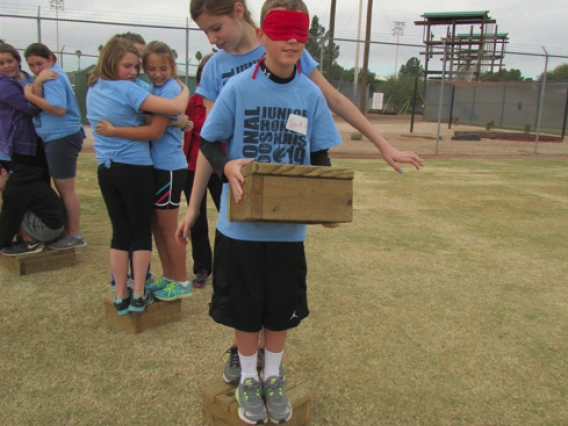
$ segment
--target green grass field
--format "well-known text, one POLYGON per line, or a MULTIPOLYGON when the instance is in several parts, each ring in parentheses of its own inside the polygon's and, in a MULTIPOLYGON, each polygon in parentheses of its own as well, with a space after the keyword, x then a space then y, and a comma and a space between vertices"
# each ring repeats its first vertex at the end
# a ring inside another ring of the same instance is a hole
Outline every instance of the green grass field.
MULTIPOLYGON (((354 222, 334 230, 311 226, 306 243, 309 268, 310 317, 296 330, 291 332, 284 361, 289 379, 313 391, 312 425, 568 425, 568 249, 568 163, 564 160, 480 160, 428 161, 423 170, 396 174, 380 160, 334 160, 334 165, 355 169, 354 222)), ((81 154, 78 188, 82 205, 82 229, 89 245, 80 252, 78 267, 17 278, 0 269, 0 389, 0 425, 201 425, 201 385, 220 376, 225 360, 222 355, 231 342, 232 333, 207 316, 211 284, 183 304, 183 321, 135 335, 112 328, 101 319, 101 294, 107 289, 109 277, 108 251, 110 227, 96 180, 96 166, 93 154, 81 154)), ((159 260, 154 253, 153 273, 160 272, 159 260)))

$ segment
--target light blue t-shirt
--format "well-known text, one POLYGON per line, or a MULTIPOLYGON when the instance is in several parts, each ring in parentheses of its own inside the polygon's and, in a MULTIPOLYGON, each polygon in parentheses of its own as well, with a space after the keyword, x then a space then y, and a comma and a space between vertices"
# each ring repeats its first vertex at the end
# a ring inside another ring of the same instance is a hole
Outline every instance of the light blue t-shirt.
MULTIPOLYGON (((188 168, 187 160, 183 151, 183 134, 180 128, 175 126, 168 126, 160 138, 151 142, 151 156, 155 169, 170 171, 184 169, 188 168)), ((175 79, 169 79, 163 86, 152 86, 152 94, 163 98, 172 99, 183 91, 175 79)), ((175 115, 171 117, 174 120, 178 119, 175 115)))
POLYGON ((57 79, 44 82, 43 87, 43 97, 53 106, 67 110, 64 115, 60 117, 46 112, 42 112, 36 117, 34 117, 34 124, 38 135, 42 138, 45 143, 71 135, 79 131, 81 128, 79 107, 74 95, 70 82, 64 70, 55 63, 51 69, 60 75, 57 79))
POLYGON ((17 80, 19 84, 23 87, 27 85, 28 84, 33 84, 34 82, 34 80, 32 76, 28 73, 22 70, 21 72, 24 76, 27 79, 23 80, 17 80))
MULTIPOLYGON (((270 80, 260 71, 252 79, 253 69, 248 69, 230 80, 218 97, 201 131, 202 138, 211 142, 227 141, 227 153, 230 159, 254 159, 259 162, 304 165, 310 165, 310 152, 328 149, 341 143, 341 139, 323 95, 318 87, 303 74, 297 74, 294 80, 287 84, 279 84, 270 80), (294 130, 286 130, 289 120, 301 124, 294 130)), ((223 234, 234 239, 253 241, 304 241, 306 233, 307 225, 232 222, 228 221, 228 207, 229 185, 224 183, 217 229, 223 234)))
POLYGON ((1 150, 0 152, 0 161, 11 161, 11 157, 3 152, 1 150))
POLYGON ((139 78, 137 78, 135 82, 137 86, 144 89, 149 92, 151 92, 152 88, 152 87, 150 84, 143 80, 139 78))
POLYGON ((105 164, 110 167, 110 162, 115 162, 134 165, 153 165, 150 153, 150 146, 148 141, 137 141, 114 137, 107 137, 96 134, 94 130, 101 118, 110 122, 116 127, 135 127, 143 124, 143 113, 139 110, 141 105, 150 93, 128 80, 109 80, 99 79, 95 85, 89 88, 86 99, 87 115, 95 139, 94 146, 98 165, 105 164))
MULTIPOLYGON (((195 92, 205 98, 215 101, 222 89, 230 78, 241 73, 251 67, 255 66, 266 50, 264 45, 259 45, 257 48, 245 54, 232 54, 222 50, 219 51, 212 56, 204 67, 200 83, 195 92)), ((305 49, 300 59, 301 73, 308 77, 314 70, 318 64, 305 49)))

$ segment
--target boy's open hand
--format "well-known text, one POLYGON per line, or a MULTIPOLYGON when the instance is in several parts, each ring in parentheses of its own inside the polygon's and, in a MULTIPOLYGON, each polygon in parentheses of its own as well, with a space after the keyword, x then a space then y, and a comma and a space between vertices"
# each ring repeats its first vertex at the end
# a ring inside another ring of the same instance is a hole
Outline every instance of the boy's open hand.
POLYGON ((113 136, 114 127, 111 123, 106 120, 102 119, 100 119, 100 124, 96 125, 95 128, 95 132, 100 135, 103 136, 113 136))
POLYGON ((401 151, 391 146, 381 152, 384 160, 394 169, 398 172, 402 174, 402 169, 398 165, 398 163, 411 164, 418 170, 424 165, 424 161, 418 155, 413 152, 409 151, 401 151))
POLYGON ((227 162, 224 168, 224 174, 229 182, 236 202, 239 204, 243 197, 243 190, 244 178, 241 171, 242 167, 252 163, 255 159, 238 159, 227 162))

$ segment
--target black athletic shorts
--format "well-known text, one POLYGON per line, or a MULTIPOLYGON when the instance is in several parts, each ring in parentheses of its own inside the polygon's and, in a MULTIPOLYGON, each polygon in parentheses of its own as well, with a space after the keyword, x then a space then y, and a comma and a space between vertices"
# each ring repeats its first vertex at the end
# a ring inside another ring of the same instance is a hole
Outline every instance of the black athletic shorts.
POLYGON ((155 190, 154 203, 154 208, 166 210, 173 209, 179 209, 182 191, 185 187, 188 170, 184 169, 169 171, 154 169, 155 190))
POLYGON ((213 292, 209 315, 217 322, 243 332, 258 332, 263 327, 272 331, 284 331, 295 327, 309 315, 306 290, 307 267, 303 242, 255 242, 231 239, 217 231, 214 249, 213 292))

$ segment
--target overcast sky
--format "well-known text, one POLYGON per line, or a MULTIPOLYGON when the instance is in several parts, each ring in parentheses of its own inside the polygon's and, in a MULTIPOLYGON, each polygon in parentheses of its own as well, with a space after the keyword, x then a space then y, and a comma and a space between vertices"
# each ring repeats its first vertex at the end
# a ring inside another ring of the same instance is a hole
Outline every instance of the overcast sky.
MULTIPOLYGON (((524 0, 407 0, 385 2, 373 1, 372 40, 377 41, 392 42, 396 40, 392 33, 393 21, 405 21, 406 25, 404 34, 400 39, 401 43, 422 44, 422 27, 414 26, 414 21, 421 20, 421 14, 428 12, 469 11, 488 10, 491 17, 497 20, 498 32, 508 32, 510 38, 509 51, 540 52, 543 45, 552 53, 568 56, 568 33, 566 0, 541 0, 537 2, 524 0)), ((188 15, 189 1, 171 0, 64 0, 65 9, 60 16, 77 18, 125 20, 129 22, 140 22, 157 24, 184 25, 188 15)), ((421 50, 401 47, 397 56, 394 46, 378 46, 371 49, 370 67, 382 75, 388 75, 396 60, 398 67, 408 59, 418 54, 421 50)), ((337 0, 336 36, 355 39, 357 35, 359 0, 337 0)), ((43 15, 53 15, 53 10, 49 10, 49 0, 0 0, 0 13, 37 13, 37 6, 41 6, 43 15)), ((88 31, 91 40, 100 33, 77 25, 73 27, 60 28, 60 44, 66 44, 66 51, 79 49, 89 51, 86 47, 74 46, 88 31)), ((543 70, 544 58, 526 58, 510 55, 505 60, 507 68, 520 68, 529 76, 534 76, 543 70)), ((311 15, 317 15, 324 26, 329 29, 330 0, 305 0, 311 15)), ((27 42, 27 34, 14 34, 14 28, 4 20, 0 20, 0 38, 6 38, 14 44, 27 42)), ((345 66, 354 62, 356 48, 354 43, 341 45, 341 59, 345 66)), ((143 35, 149 40, 162 37, 166 42, 176 45, 180 51, 185 50, 183 44, 173 40, 173 36, 147 30, 143 35)), ((196 33, 189 51, 209 50, 204 38, 196 33)), ((247 0, 254 19, 258 21, 263 0, 247 0)), ((43 25, 42 35, 47 41, 54 31, 51 25, 43 25)), ((364 0, 361 39, 364 35, 367 4, 364 0)), ((551 59, 549 68, 556 66, 568 59, 551 59)), ((35 25, 30 22, 29 29, 22 32, 31 32, 30 37, 36 37, 35 25)), ((116 28, 109 28, 110 32, 121 30, 116 28)), ((96 39, 96 45, 104 42, 96 39)))

